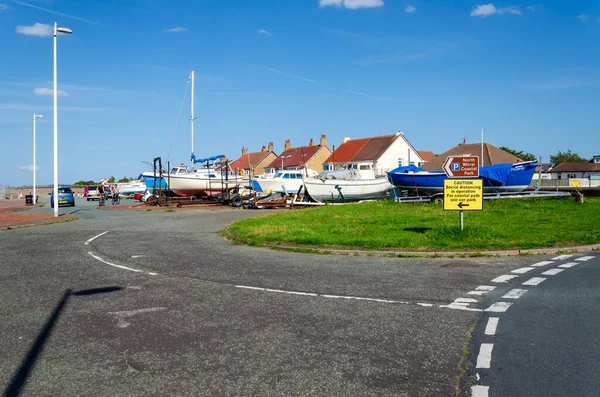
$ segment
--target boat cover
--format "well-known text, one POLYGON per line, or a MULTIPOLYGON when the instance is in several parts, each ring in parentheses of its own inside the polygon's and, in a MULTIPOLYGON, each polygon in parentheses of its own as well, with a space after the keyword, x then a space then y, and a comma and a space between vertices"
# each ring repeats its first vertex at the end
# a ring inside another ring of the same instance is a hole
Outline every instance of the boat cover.
MULTIPOLYGON (((508 174, 509 174, 513 165, 511 164, 498 164, 496 165, 480 167, 479 172, 479 177, 485 179, 497 182, 501 186, 506 184, 508 174)), ((419 167, 412 165, 397 168, 389 172, 394 174, 405 173, 418 173, 423 175, 432 174, 444 174, 444 170, 427 171, 419 167)))

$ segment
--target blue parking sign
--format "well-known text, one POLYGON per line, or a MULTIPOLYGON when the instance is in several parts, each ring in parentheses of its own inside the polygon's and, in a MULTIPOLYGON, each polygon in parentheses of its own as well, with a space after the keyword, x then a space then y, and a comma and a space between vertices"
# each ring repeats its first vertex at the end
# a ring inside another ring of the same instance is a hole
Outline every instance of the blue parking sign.
POLYGON ((452 163, 452 171, 460 171, 460 163, 452 163))

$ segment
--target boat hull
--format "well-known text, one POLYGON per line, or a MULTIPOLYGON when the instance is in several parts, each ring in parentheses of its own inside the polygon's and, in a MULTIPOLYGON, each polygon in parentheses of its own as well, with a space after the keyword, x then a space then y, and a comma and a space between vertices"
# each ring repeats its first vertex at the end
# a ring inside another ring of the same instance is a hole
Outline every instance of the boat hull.
MULTIPOLYGON (((479 174, 479 179, 482 179, 484 192, 488 193, 505 191, 510 192, 522 191, 528 187, 534 174, 537 162, 523 162, 525 163, 505 164, 501 164, 492 166, 480 167, 479 174)), ((444 182, 449 177, 442 171, 424 171, 416 167, 400 167, 388 172, 388 180, 396 188, 414 191, 421 195, 428 195, 443 192, 444 182)))
POLYGON ((343 196, 343 201, 354 201, 385 198, 387 191, 393 187, 385 177, 368 180, 350 180, 330 179, 308 178, 304 180, 305 187, 309 195, 315 200, 321 202, 332 202, 341 201, 343 196))

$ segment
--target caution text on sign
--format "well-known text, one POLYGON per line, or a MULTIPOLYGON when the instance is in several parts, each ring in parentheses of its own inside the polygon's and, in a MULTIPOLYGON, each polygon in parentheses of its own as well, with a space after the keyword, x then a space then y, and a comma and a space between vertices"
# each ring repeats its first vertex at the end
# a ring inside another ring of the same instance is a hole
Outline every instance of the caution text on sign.
POLYGON ((444 182, 444 195, 443 204, 444 210, 465 211, 481 211, 483 208, 483 181, 480 179, 446 179, 444 182))

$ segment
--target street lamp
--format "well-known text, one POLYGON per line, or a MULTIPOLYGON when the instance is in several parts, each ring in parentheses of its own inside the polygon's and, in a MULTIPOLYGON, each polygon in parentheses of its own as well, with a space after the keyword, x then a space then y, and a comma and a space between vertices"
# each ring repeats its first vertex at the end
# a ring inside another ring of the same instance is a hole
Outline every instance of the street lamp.
POLYGON ((72 34, 72 31, 70 29, 62 27, 57 27, 57 23, 55 21, 54 28, 54 88, 53 92, 54 100, 54 190, 53 188, 54 196, 54 217, 58 217, 58 154, 57 131, 57 49, 56 40, 58 31, 59 32, 67 34, 72 34))
POLYGON ((40 114, 34 114, 33 121, 33 202, 35 205, 37 196, 36 187, 36 119, 40 119, 44 116, 40 114))
POLYGON ((484 132, 486 129, 487 128, 482 128, 481 131, 481 167, 484 166, 484 132))

